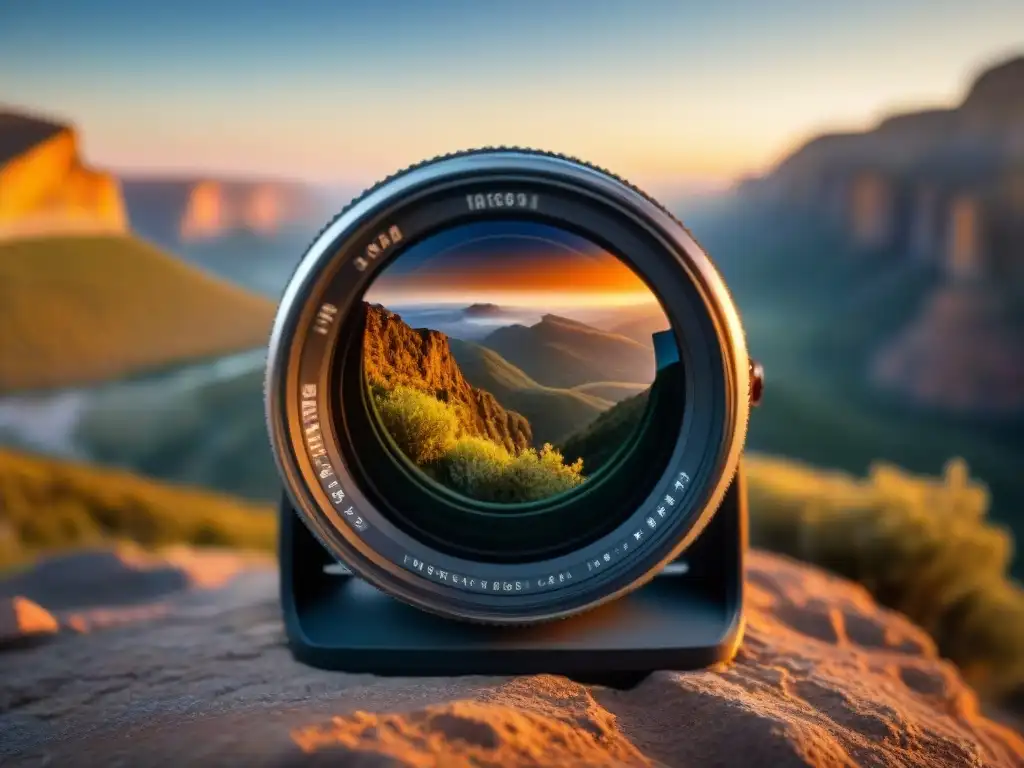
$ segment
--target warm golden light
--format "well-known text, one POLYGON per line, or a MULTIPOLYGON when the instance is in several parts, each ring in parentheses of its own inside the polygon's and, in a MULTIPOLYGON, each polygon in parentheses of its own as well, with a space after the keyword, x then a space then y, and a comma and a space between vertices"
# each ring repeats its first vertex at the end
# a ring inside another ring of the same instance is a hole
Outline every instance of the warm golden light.
POLYGON ((556 301, 563 305, 630 305, 653 300, 651 291, 631 269, 618 259, 605 251, 588 253, 551 251, 532 253, 528 256, 504 259, 499 255, 482 258, 463 258, 442 262, 433 262, 421 268, 398 274, 385 272, 374 285, 373 295, 377 300, 439 302, 457 302, 471 296, 476 300, 510 303, 522 306, 540 306, 545 302, 556 301))

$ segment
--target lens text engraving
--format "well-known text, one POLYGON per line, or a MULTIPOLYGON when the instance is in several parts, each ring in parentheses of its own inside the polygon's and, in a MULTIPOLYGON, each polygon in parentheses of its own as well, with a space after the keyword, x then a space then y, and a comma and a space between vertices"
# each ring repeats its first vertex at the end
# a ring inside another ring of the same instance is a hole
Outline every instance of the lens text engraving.
POLYGON ((338 312, 338 308, 334 305, 329 303, 324 303, 319 309, 313 323, 313 332, 322 335, 327 335, 331 326, 333 323, 338 312))
MULTIPOLYGON (((340 506, 346 501, 346 494, 338 481, 326 450, 325 443, 320 424, 317 396, 318 388, 316 384, 303 384, 301 387, 300 412, 305 444, 313 469, 321 480, 321 485, 327 493, 333 505, 340 506)), ((341 511, 344 518, 354 529, 361 532, 367 530, 370 526, 351 504, 341 511)))
POLYGON ((353 262, 358 271, 363 271, 389 249, 402 240, 404 236, 400 228, 396 225, 391 225, 386 230, 379 233, 366 245, 363 254, 355 258, 353 262))
POLYGON ((466 195, 467 207, 471 211, 502 209, 537 210, 539 205, 539 198, 538 194, 504 191, 486 193, 470 194, 466 195))

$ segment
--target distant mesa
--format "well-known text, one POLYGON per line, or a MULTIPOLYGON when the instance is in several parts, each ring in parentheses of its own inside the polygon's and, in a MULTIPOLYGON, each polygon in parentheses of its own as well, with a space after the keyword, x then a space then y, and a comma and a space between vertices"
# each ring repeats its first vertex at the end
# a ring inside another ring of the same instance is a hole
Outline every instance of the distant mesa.
POLYGON ((89 167, 82 158, 78 133, 73 127, 50 119, 14 111, 0 110, 0 240, 58 234, 101 234, 124 233, 127 228, 127 220, 119 183, 112 175, 89 167))
POLYGON ((507 317, 510 313, 505 309, 497 304, 489 303, 476 303, 466 307, 463 311, 463 315, 468 318, 498 318, 507 317))
POLYGON ((816 137, 782 160, 767 177, 745 180, 740 188, 747 196, 799 207, 834 222, 845 230, 853 242, 867 249, 892 249, 937 266, 953 279, 1024 279, 1024 69, 1024 56, 1008 60, 980 74, 958 107, 893 115, 868 132, 836 133, 816 137))
POLYGON ((158 178, 124 177, 122 183, 132 225, 141 233, 161 243, 169 244, 207 241, 238 233, 249 233, 259 236, 272 236, 284 228, 319 222, 328 214, 327 201, 315 189, 299 183, 271 180, 221 180, 209 178, 158 178))

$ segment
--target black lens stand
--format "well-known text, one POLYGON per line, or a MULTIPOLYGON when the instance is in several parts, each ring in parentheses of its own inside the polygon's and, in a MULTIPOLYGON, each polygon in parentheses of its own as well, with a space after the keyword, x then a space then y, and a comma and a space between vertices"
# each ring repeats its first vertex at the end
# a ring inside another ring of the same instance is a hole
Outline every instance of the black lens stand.
POLYGON ((410 676, 499 675, 553 673, 584 681, 627 686, 656 669, 698 669, 733 657, 743 632, 743 563, 746 546, 747 502, 744 475, 741 467, 716 515, 683 557, 643 587, 611 603, 573 618, 527 627, 498 627, 469 624, 436 617, 388 597, 339 566, 300 520, 288 502, 281 503, 279 545, 282 607, 290 649, 297 660, 315 667, 357 673, 410 676))

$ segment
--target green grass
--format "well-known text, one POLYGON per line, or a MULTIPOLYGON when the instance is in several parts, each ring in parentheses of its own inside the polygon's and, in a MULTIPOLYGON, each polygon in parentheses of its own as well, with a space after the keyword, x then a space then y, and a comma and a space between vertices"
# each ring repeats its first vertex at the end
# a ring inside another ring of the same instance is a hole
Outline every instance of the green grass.
POLYGON ((26 239, 0 243, 0 393, 88 384, 163 368, 180 363, 265 345, 274 311, 273 303, 188 266, 145 242, 126 236, 71 236, 26 239))
POLYGON ((0 450, 0 569, 15 566, 47 553, 81 547, 131 541, 150 548, 176 544, 273 551, 276 521, 272 506, 247 503, 208 491, 161 484, 124 472, 0 450))
POLYGON ((919 476, 886 464, 876 464, 865 478, 835 471, 828 472, 780 459, 752 456, 745 461, 749 482, 752 545, 811 562, 864 585, 880 603, 903 613, 931 634, 941 653, 958 665, 970 683, 984 695, 995 699, 1017 695, 1024 689, 1024 588, 1008 576, 1013 550, 1013 534, 988 520, 989 496, 983 483, 970 479, 966 464, 958 459, 949 463, 942 478, 919 476))

